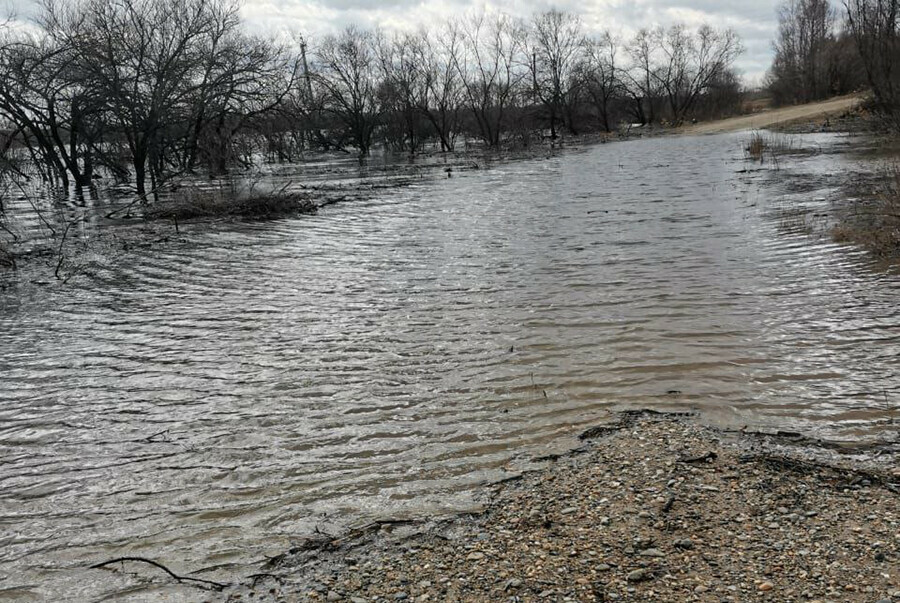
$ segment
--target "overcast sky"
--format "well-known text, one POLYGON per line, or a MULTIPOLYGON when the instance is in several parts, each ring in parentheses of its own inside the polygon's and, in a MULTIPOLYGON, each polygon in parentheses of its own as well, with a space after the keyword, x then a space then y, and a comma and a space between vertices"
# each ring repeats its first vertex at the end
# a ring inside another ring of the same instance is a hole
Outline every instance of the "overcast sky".
MULTIPOLYGON (((535 12, 555 8, 580 14, 589 32, 607 29, 626 37, 642 27, 673 24, 679 22, 695 25, 705 22, 717 27, 732 27, 743 39, 746 50, 737 66, 749 84, 758 84, 771 62, 771 43, 777 26, 776 13, 777 0, 574 0, 528 0, 491 3, 477 0, 244 0, 242 13, 248 25, 255 31, 275 33, 286 30, 296 30, 313 35, 337 30, 351 23, 369 27, 378 25, 387 28, 437 27, 445 18, 485 7, 504 11, 516 16, 527 17, 535 12)), ((33 11, 34 0, 6 0, 6 6, 24 16, 33 11)))

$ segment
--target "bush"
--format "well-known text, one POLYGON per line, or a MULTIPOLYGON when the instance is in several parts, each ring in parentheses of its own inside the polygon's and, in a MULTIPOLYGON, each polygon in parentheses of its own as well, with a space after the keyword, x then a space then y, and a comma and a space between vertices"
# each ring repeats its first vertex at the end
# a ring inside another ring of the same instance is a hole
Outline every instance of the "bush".
POLYGON ((5 241, 0 240, 0 270, 16 270, 16 264, 15 257, 5 241))
POLYGON ((880 185, 876 185, 871 193, 858 199, 843 220, 832 229, 832 236, 835 241, 853 243, 864 247, 876 255, 882 257, 900 257, 900 164, 887 168, 880 185))
POLYGON ((149 219, 163 219, 186 220, 202 218, 229 217, 240 217, 254 219, 266 219, 298 214, 309 214, 317 212, 317 206, 312 200, 298 193, 287 193, 283 191, 259 194, 247 193, 219 190, 202 190, 195 188, 186 188, 173 193, 167 198, 156 203, 147 210, 146 215, 149 219))

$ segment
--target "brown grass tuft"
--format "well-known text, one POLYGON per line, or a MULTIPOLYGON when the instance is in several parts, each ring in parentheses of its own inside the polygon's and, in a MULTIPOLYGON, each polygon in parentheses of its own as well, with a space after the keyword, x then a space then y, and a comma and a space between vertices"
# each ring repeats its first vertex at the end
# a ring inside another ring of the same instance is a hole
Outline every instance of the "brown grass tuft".
POLYGON ((842 221, 832 229, 831 236, 837 242, 858 244, 880 257, 900 257, 900 164, 895 164, 886 170, 881 184, 877 185, 872 192, 855 201, 852 211, 847 214, 842 221))

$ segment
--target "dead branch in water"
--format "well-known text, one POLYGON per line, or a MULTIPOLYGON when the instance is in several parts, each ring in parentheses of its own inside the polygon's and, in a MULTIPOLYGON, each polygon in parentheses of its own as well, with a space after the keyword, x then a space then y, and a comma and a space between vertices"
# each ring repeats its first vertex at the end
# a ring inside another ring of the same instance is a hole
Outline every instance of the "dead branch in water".
POLYGON ((71 227, 77 220, 72 222, 68 222, 59 245, 58 252, 59 258, 54 273, 55 279, 60 280, 61 278, 59 274, 65 259, 64 251, 64 247, 67 237, 69 231, 71 227))
POLYGON ((211 586, 219 590, 222 590, 230 585, 203 579, 177 575, 165 566, 155 561, 143 557, 125 556, 112 559, 90 566, 90 569, 99 569, 112 564, 122 562, 128 561, 145 563, 161 569, 178 582, 190 581, 211 586))

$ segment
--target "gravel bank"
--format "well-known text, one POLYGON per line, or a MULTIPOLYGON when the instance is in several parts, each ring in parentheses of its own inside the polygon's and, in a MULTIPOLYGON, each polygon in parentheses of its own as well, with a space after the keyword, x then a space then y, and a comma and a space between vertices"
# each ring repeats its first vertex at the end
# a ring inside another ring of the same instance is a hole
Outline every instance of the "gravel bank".
POLYGON ((313 538, 273 561, 253 583, 222 594, 230 600, 337 601, 537 601, 900 601, 900 472, 896 463, 897 442, 868 453, 865 471, 858 457, 814 447, 797 436, 766 437, 727 433, 693 423, 689 418, 651 413, 625 413, 618 423, 586 432, 584 447, 549 462, 547 468, 487 489, 485 513, 442 521, 410 524, 386 523, 362 529, 341 539, 313 538))

